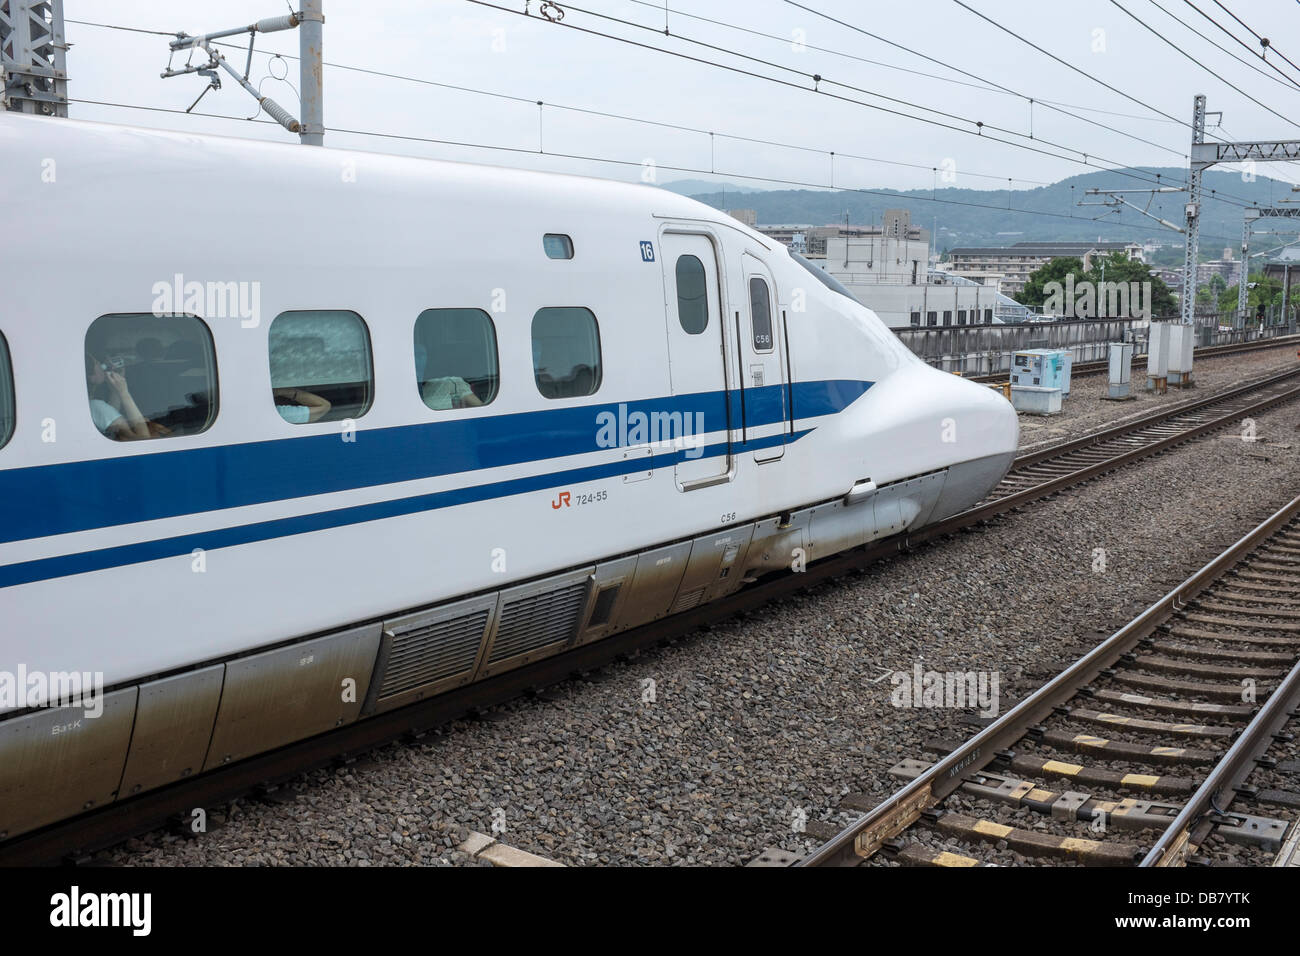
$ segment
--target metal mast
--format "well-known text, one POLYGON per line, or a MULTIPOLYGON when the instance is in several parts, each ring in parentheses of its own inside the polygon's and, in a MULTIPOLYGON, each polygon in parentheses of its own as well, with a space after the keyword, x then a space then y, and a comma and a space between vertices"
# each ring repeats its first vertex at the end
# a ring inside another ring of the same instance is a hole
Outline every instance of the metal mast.
MULTIPOLYGON (((1194 103, 1193 133, 1190 157, 1189 198, 1186 209, 1187 223, 1187 237, 1184 270, 1184 285, 1181 315, 1183 324, 1194 324, 1202 176, 1205 169, 1222 162, 1256 161, 1261 162, 1282 162, 1300 160, 1300 141, 1264 141, 1229 143, 1222 142, 1204 143, 1205 114, 1205 95, 1196 95, 1194 103)), ((1243 244, 1247 237, 1244 231, 1243 244)))
POLYGON ((1242 263, 1239 272, 1239 287, 1237 316, 1235 324, 1236 328, 1241 329, 1245 328, 1247 306, 1248 307, 1249 244, 1252 226, 1254 221, 1258 216, 1257 210, 1247 209, 1243 221, 1243 229, 1241 247, 1241 253, 1242 263), (1251 212, 1257 212, 1252 218, 1251 212))
POLYGON ((1249 208, 1245 211, 1243 228, 1242 249, 1242 265, 1240 270, 1237 327, 1243 327, 1247 310, 1249 263, 1249 243, 1254 225, 1261 218, 1300 219, 1300 206, 1289 207, 1267 207, 1249 208))
POLYGON ((66 56, 67 46, 64 34, 63 0, 0 0, 0 104, 5 110, 40 115, 67 117, 68 113, 66 56))
POLYGON ((303 0, 302 11, 260 21, 248 25, 197 36, 181 33, 169 44, 173 56, 183 50, 200 50, 207 54, 208 62, 196 65, 190 63, 175 69, 170 65, 160 76, 166 78, 197 73, 210 79, 199 99, 211 89, 220 89, 221 84, 217 69, 224 70, 258 101, 261 108, 287 130, 299 134, 301 144, 321 146, 324 134, 323 99, 322 0, 303 0), (296 120, 274 100, 262 94, 250 81, 250 75, 254 45, 257 34, 283 31, 300 28, 300 118, 296 120), (245 69, 242 74, 213 46, 216 40, 247 33, 250 37, 245 69))
POLYGON ((1197 269, 1199 252, 1199 235, 1202 173, 1211 164, 1198 161, 1198 147, 1204 143, 1206 97, 1199 93, 1195 96, 1192 130, 1191 164, 1189 180, 1189 198, 1185 207, 1186 233, 1183 293, 1181 308, 1181 320, 1184 325, 1194 325, 1197 269))

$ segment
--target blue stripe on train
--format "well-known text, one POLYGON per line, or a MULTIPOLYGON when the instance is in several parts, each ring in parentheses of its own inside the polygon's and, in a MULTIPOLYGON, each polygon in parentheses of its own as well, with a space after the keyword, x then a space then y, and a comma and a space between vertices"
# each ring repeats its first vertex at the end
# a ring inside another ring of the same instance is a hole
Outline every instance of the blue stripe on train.
MULTIPOLYGON (((356 442, 344 442, 338 433, 0 471, 0 501, 6 504, 0 526, 1 543, 199 513, 551 459, 597 451, 598 413, 619 413, 619 404, 599 404, 434 423, 356 431, 356 442)), ((873 383, 863 381, 835 380, 793 384, 794 413, 804 419, 837 413, 861 396, 873 383)), ((725 429, 725 391, 625 403, 628 413, 703 413, 706 432, 725 429)), ((782 420, 781 386, 744 390, 748 428, 782 420)))
MULTIPOLYGON (((191 554, 196 549, 208 551, 489 500, 565 485, 572 485, 647 469, 647 458, 563 471, 381 502, 132 544, 8 565, 0 568, 0 589, 50 579, 191 554)), ((703 460, 725 454, 728 446, 722 443, 705 447, 703 454, 691 459, 676 451, 653 456, 651 468, 669 467, 683 460, 703 460)), ((785 434, 747 442, 748 449, 759 449, 783 443, 785 434)), ((796 441, 814 429, 793 432, 788 441, 796 441)))

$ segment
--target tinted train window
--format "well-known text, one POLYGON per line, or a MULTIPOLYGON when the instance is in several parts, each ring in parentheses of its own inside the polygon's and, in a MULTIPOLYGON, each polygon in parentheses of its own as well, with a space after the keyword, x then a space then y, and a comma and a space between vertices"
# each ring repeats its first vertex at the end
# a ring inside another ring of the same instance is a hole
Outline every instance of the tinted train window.
POLYGON ((498 352, 494 326, 487 313, 477 309, 429 309, 420 314, 414 328, 414 353, 416 377, 422 399, 429 408, 437 410, 487 405, 495 399, 499 386, 498 352))
POLYGON ((749 281, 751 305, 751 318, 754 350, 759 351, 770 351, 773 347, 771 307, 768 286, 764 278, 752 277, 749 281))
POLYGON ((211 426, 218 411, 218 387, 215 351, 210 331, 203 321, 190 315, 160 315, 135 313, 103 315, 92 323, 85 338, 85 364, 90 415, 97 429, 115 440, 137 440, 199 434, 211 426))
POLYGON ((915 327, 919 327, 921 324, 921 313, 918 311, 914 311, 910 313, 910 324, 915 327))
POLYGON ((679 320, 682 327, 688 334, 699 334, 705 331, 709 321, 707 297, 707 280, 704 267, 700 259, 693 255, 686 254, 679 257, 676 264, 676 279, 679 320))
POLYGON ((10 358, 5 337, 0 333, 0 447, 4 446, 11 439, 15 426, 15 399, 10 358))
POLYGON ((933 311, 927 311, 927 326, 937 326, 938 319, 937 318, 937 312, 933 311))
POLYGON ((544 239, 544 249, 548 257, 555 259, 572 259, 574 254, 572 240, 568 235, 558 234, 545 234, 544 239))
POLYGON ((272 397, 276 410, 287 423, 300 424, 360 418, 369 410, 373 400, 373 377, 369 334, 364 320, 352 311, 295 311, 280 314, 272 323, 268 333, 272 397))
POLYGON ((535 314, 532 325, 532 347, 536 384, 541 394, 550 400, 593 395, 600 387, 602 375, 599 331, 595 316, 590 310, 580 307, 542 308, 535 314))

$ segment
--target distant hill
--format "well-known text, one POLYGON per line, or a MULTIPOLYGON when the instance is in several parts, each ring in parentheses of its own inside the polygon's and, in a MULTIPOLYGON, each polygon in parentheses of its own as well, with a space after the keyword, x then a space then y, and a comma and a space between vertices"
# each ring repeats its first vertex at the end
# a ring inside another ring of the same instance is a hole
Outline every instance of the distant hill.
MULTIPOLYGON (((767 189, 750 185, 744 186, 728 182, 709 181, 696 179, 688 179, 660 184, 661 188, 683 195, 690 196, 707 193, 714 193, 721 195, 725 192, 728 196, 767 192, 767 189)), ((727 208, 750 208, 742 206, 732 205, 727 208)))
MULTIPOLYGON (((957 189, 899 191, 879 190, 883 195, 843 190, 720 190, 717 185, 691 180, 665 185, 719 209, 755 208, 759 224, 801 224, 824 225, 843 221, 846 210, 851 224, 880 222, 886 208, 909 208, 913 223, 933 231, 937 217, 939 249, 965 245, 998 245, 1030 240, 1154 239, 1178 243, 1182 236, 1127 208, 1117 215, 1100 206, 1077 207, 1078 200, 1098 201, 1098 197, 1084 197, 1088 188, 1142 189, 1144 184, 1119 172, 1100 171, 1076 176, 1049 186, 1009 191, 957 189), (1048 212, 1075 218, 1056 218, 1005 209, 1007 205, 1020 209, 1048 212), (705 187, 697 190, 676 188, 697 185, 705 187)), ((1244 182, 1238 172, 1208 170, 1203 180, 1206 197, 1201 228, 1203 252, 1214 252, 1214 246, 1238 245, 1242 227, 1242 208, 1212 197, 1211 191, 1225 193, 1243 200, 1271 206, 1284 198, 1300 198, 1287 183, 1260 176, 1253 182, 1244 182)), ((1171 222, 1182 224, 1185 192, 1157 195, 1149 211, 1171 222)), ((1186 170, 1174 168, 1143 168, 1136 171, 1178 186, 1186 179, 1186 170)), ((1125 198, 1144 206, 1147 196, 1131 193, 1125 198)))

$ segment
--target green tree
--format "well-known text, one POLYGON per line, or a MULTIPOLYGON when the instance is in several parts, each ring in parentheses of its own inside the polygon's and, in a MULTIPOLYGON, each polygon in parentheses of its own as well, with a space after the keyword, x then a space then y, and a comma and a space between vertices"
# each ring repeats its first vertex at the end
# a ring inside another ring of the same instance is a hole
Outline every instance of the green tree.
POLYGON ((1113 252, 1107 256, 1094 258, 1093 267, 1085 277, 1097 284, 1103 281, 1121 283, 1151 283, 1151 298, 1150 307, 1152 316, 1172 316, 1180 310, 1172 292, 1164 281, 1154 274, 1146 263, 1128 257, 1122 252, 1113 252))
POLYGON ((1082 281, 1085 277, 1085 271, 1082 260, 1077 257, 1058 257, 1050 260, 1030 275, 1023 289, 1013 297, 1020 303, 1032 307, 1041 307, 1048 296, 1045 287, 1048 283, 1055 282, 1065 285, 1067 276, 1073 274, 1075 282, 1082 281))
MULTIPOLYGON (((1282 282, 1278 279, 1265 277, 1262 272, 1251 273, 1248 279, 1247 316, 1248 322, 1253 319, 1259 307, 1280 306, 1282 302, 1282 282)), ((1225 315, 1235 314, 1238 304, 1238 285, 1233 285, 1222 292, 1218 299, 1219 311, 1225 315)))

